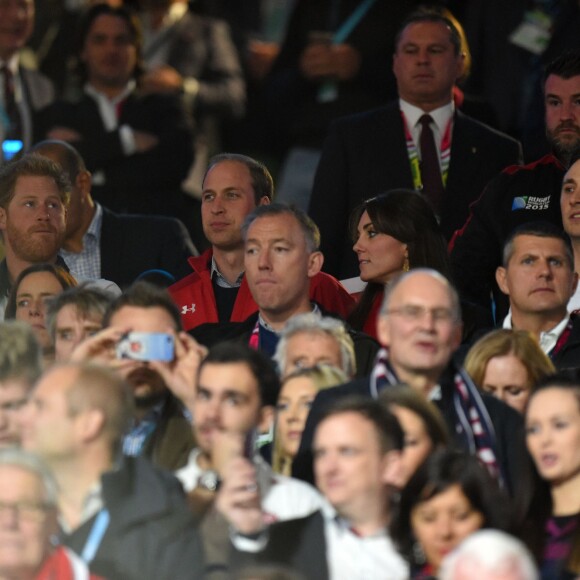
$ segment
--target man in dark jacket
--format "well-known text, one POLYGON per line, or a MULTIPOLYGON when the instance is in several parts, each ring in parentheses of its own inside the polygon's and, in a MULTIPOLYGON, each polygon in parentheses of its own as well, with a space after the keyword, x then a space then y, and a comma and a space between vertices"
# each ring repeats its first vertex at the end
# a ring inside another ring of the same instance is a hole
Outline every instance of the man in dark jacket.
POLYGON ((305 479, 311 479, 310 446, 319 415, 331 401, 348 394, 362 394, 376 398, 381 390, 399 382, 405 383, 435 403, 441 411, 456 445, 478 456, 491 473, 512 490, 523 461, 523 421, 517 413, 498 400, 480 393, 464 370, 453 363, 453 355, 461 341, 461 318, 457 293, 445 278, 435 271, 423 269, 415 269, 389 284, 378 320, 378 332, 379 340, 384 349, 380 351, 370 376, 341 386, 318 392, 305 428, 299 453, 293 464, 295 475, 305 479))
POLYGON ((178 279, 188 273, 187 259, 197 252, 185 227, 179 220, 169 217, 115 213, 95 201, 92 196, 92 177, 78 151, 71 145, 63 141, 47 140, 36 144, 30 152, 48 158, 58 163, 71 181, 71 196, 66 218, 66 234, 60 253, 73 275, 79 280, 103 278, 114 282, 122 288, 129 286, 139 275, 148 270, 161 269, 178 279))
POLYGON ((580 319, 575 314, 569 315, 567 309, 568 302, 576 290, 578 275, 574 270, 574 257, 571 243, 567 235, 558 228, 549 223, 538 222, 518 227, 508 239, 504 247, 503 265, 497 269, 496 276, 499 287, 509 298, 510 312, 503 321, 503 327, 529 331, 536 336, 542 349, 552 360, 558 368, 580 367, 580 319))
POLYGON ((495 283, 495 269, 502 264, 502 249, 506 239, 515 228, 525 223, 540 220, 548 221, 561 228, 562 222, 558 201, 564 174, 572 159, 580 149, 580 119, 577 102, 580 91, 580 50, 563 54, 546 68, 544 87, 546 112, 545 117, 547 135, 553 153, 523 167, 508 167, 488 184, 482 195, 471 208, 470 215, 463 227, 457 231, 451 243, 451 256, 459 292, 463 298, 490 308, 490 294, 493 289, 499 314, 506 315, 507 305, 495 283))
POLYGON ((174 578, 179 579, 202 578, 203 559, 197 530, 187 508, 180 486, 173 476, 157 470, 144 459, 118 459, 123 434, 132 414, 133 401, 130 390, 118 376, 102 368, 69 364, 48 372, 38 384, 23 417, 23 445, 43 457, 53 470, 59 486, 58 504, 64 543, 78 552, 94 573, 113 580, 174 578))

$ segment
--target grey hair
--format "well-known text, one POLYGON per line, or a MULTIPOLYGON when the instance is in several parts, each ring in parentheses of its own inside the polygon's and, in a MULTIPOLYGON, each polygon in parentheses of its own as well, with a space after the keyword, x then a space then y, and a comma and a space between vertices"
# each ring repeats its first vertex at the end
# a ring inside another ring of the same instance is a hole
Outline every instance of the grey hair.
POLYGON ((245 243, 247 240, 248 231, 253 222, 258 219, 270 216, 289 215, 294 217, 300 226, 305 238, 308 252, 312 253, 319 250, 320 244, 320 232, 318 227, 312 219, 302 210, 296 207, 276 202, 271 204, 258 206, 247 216, 242 227, 242 235, 245 243))
POLYGON ((415 268, 408 272, 405 272, 399 275, 386 285, 382 304, 380 312, 380 316, 387 316, 392 296, 399 285, 409 278, 418 274, 427 274, 444 285, 449 295, 454 321, 457 323, 461 322, 461 313, 460 300, 457 291, 447 278, 437 271, 429 268, 415 268))
POLYGON ((519 573, 515 578, 523 580, 539 580, 539 575, 531 555, 525 546, 521 541, 502 531, 490 529, 485 529, 473 533, 442 561, 439 576, 440 580, 452 580, 456 578, 455 572, 458 564, 464 559, 468 559, 477 565, 478 572, 486 572, 494 574, 504 574, 509 570, 513 569, 519 573))
POLYGON ((42 350, 31 327, 23 322, 12 320, 0 323, 0 381, 11 379, 25 380, 31 387, 38 378, 42 371, 42 350))
POLYGON ((0 466, 14 466, 33 474, 37 476, 41 482, 45 496, 43 502, 47 507, 56 507, 58 498, 58 485, 53 474, 45 462, 37 455, 28 451, 14 447, 10 448, 0 449, 0 466))
POLYGON ((300 333, 313 334, 322 334, 331 337, 339 344, 341 356, 341 370, 349 377, 353 377, 356 371, 356 361, 353 341, 342 321, 331 317, 324 317, 311 312, 294 316, 289 319, 281 333, 279 341, 273 359, 277 363, 280 374, 284 374, 287 362, 287 346, 290 338, 300 333))

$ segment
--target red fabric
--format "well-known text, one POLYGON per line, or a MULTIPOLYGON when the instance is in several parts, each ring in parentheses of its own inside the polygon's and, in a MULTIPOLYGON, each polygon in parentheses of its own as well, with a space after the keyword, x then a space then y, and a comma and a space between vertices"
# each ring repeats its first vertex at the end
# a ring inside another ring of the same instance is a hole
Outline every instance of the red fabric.
MULTIPOLYGON (((46 559, 39 573, 35 578, 35 580, 75 580, 74 571, 70 561, 69 556, 65 548, 59 546, 50 557, 46 559)), ((98 576, 91 574, 89 576, 90 580, 105 580, 98 576)))
MULTIPOLYGON (((168 290, 181 313, 182 322, 186 331, 205 323, 218 323, 217 307, 210 276, 212 252, 210 248, 199 257, 192 257, 188 261, 194 272, 171 286, 168 290)), ((346 318, 354 306, 354 300, 338 280, 331 276, 321 272, 312 279, 310 289, 310 298, 322 306, 326 311, 346 318)), ((250 292, 245 276, 238 292, 230 320, 232 322, 242 322, 258 310, 257 306, 250 292)))
POLYGON ((377 320, 379 311, 381 307, 384 293, 384 291, 380 291, 375 295, 371 309, 363 327, 363 332, 374 338, 374 339, 378 341, 377 330, 377 320))

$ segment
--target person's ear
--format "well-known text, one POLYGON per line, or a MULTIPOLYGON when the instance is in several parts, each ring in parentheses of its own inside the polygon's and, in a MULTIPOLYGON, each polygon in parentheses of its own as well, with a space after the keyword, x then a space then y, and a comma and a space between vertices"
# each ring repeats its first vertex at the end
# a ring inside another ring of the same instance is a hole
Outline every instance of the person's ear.
POLYGON ((496 280, 499 287, 501 291, 505 294, 509 296, 510 292, 509 291, 509 286, 507 280, 507 268, 501 266, 496 269, 496 280))
POLYGON ((310 254, 308 261, 308 277, 311 278, 313 277, 321 271, 324 260, 323 254, 319 251, 315 251, 310 254))

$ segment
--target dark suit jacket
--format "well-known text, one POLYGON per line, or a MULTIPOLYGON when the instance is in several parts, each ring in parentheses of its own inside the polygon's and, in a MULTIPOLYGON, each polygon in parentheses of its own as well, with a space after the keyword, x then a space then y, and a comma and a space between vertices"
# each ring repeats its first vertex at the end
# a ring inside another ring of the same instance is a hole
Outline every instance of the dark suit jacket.
POLYGON ((129 286, 142 272, 152 269, 162 269, 167 271, 178 280, 192 272, 186 260, 197 252, 184 225, 178 219, 156 216, 130 215, 117 214, 103 207, 103 215, 101 231, 101 276, 116 283, 122 288, 129 286))
POLYGON ((318 511, 306 517, 277 523, 270 527, 268 544, 264 551, 255 554, 235 552, 233 557, 232 568, 238 570, 243 566, 259 563, 274 563, 287 566, 303 575, 306 580, 327 580, 329 576, 326 554, 326 542, 324 528, 324 522, 322 513, 318 511))
MULTIPOLYGON (((404 126, 397 101, 387 106, 373 111, 340 119, 333 124, 326 140, 314 183, 309 213, 321 230, 321 249, 325 256, 324 270, 340 279, 357 276, 359 270, 348 229, 349 218, 354 208, 367 199, 394 188, 414 189, 406 146, 404 126)), ((462 114, 457 111, 453 126, 451 156, 447 185, 441 212, 441 228, 447 239, 463 225, 468 215, 469 204, 479 196, 487 183, 507 166, 521 162, 521 148, 518 142, 462 114)))
POLYGON ((113 210, 121 212, 176 215, 182 180, 186 177, 193 159, 193 142, 191 129, 181 103, 178 97, 156 94, 142 95, 134 90, 123 103, 118 126, 127 125, 133 129, 151 134, 158 139, 158 144, 147 152, 124 155, 119 128, 108 132, 104 126, 95 100, 85 93, 77 102, 58 101, 44 111, 42 121, 45 133, 57 126, 73 129, 81 135, 81 140, 73 142, 92 174, 104 173, 106 182, 102 185, 93 182, 93 192, 95 199, 113 210))
MULTIPOLYGON (((530 472, 529 458, 525 450, 523 417, 513 409, 492 396, 482 393, 481 395, 494 428, 497 443, 496 448, 497 461, 506 477, 508 489, 515 495, 518 485, 530 472)), ((293 463, 293 476, 308 481, 313 481, 311 448, 316 427, 322 414, 333 402, 350 395, 371 396, 369 378, 355 380, 343 385, 320 391, 316 395, 304 429, 299 451, 293 463)), ((435 401, 447 425, 450 437, 457 447, 464 448, 465 442, 457 430, 458 419, 453 402, 453 387, 454 369, 450 366, 440 379, 442 399, 435 401)))
MULTIPOLYGON (((188 332, 199 342, 209 348, 220 342, 231 341, 248 344, 258 318, 258 313, 256 312, 242 322, 218 323, 206 323, 192 329, 188 332)), ((368 375, 372 369, 375 357, 379 349, 379 343, 365 333, 353 330, 347 326, 348 332, 354 343, 356 366, 356 377, 362 377, 368 375)), ((333 316, 332 313, 322 311, 322 316, 333 316)))

